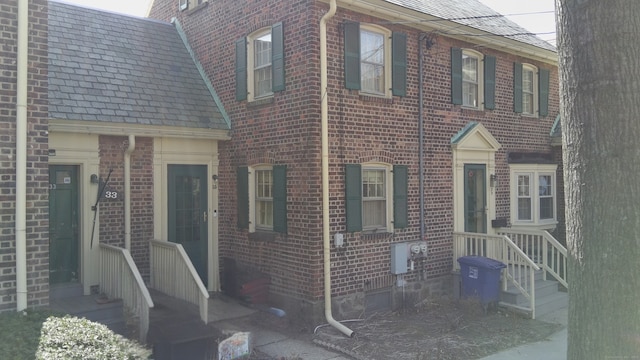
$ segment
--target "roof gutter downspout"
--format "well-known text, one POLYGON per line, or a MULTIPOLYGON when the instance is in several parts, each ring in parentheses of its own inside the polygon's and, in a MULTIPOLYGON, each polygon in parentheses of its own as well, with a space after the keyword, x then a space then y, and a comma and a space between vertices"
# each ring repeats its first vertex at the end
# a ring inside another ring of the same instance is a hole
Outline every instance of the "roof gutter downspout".
POLYGON ((124 154, 124 186, 125 190, 124 199, 125 241, 125 249, 131 252, 131 163, 131 154, 135 149, 135 135, 129 135, 129 144, 124 154))
POLYGON ((326 23, 330 18, 334 16, 337 8, 336 0, 330 0, 330 10, 320 19, 320 62, 321 84, 321 115, 322 171, 322 209, 323 231, 324 269, 324 300, 325 316, 328 323, 347 336, 352 337, 354 332, 333 318, 331 307, 331 276, 330 253, 329 201, 329 167, 328 124, 327 57, 327 36, 326 23))
POLYGON ((422 33, 419 37, 419 77, 418 75, 419 83, 419 100, 418 98, 419 106, 418 121, 419 143, 419 201, 420 223, 420 241, 426 241, 425 218, 425 202, 424 198, 425 196, 424 183, 425 179, 424 172, 424 121, 423 119, 424 107, 423 103, 424 99, 423 91, 424 83, 423 78, 424 54, 423 43, 426 38, 426 34, 422 33))
POLYGON ((17 55, 17 69, 16 120, 16 206, 15 210, 16 262, 16 295, 17 311, 25 310, 28 304, 27 297, 27 273, 26 250, 26 194, 27 180, 26 176, 27 162, 27 104, 28 92, 27 88, 28 70, 28 0, 18 0, 17 55))

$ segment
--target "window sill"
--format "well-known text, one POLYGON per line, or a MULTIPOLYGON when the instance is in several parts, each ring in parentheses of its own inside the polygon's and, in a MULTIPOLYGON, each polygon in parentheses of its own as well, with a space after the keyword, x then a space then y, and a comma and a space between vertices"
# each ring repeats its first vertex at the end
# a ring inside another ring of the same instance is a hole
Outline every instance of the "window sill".
POLYGON ((520 116, 524 118, 528 118, 535 119, 539 118, 539 116, 535 114, 520 113, 520 116))
POLYGON ((276 239, 277 233, 269 231, 263 230, 262 231, 258 231, 250 233, 249 234, 248 239, 251 241, 255 241, 274 242, 276 239))
POLYGON ((379 229, 377 230, 364 230, 361 232, 361 236, 360 236, 362 240, 384 240, 388 238, 392 237, 393 233, 387 232, 387 230, 385 229, 379 229))
POLYGON ((391 97, 387 97, 383 95, 377 95, 364 93, 360 93, 359 96, 360 100, 366 102, 371 102, 385 104, 393 104, 393 98, 391 97))
POLYGON ((531 222, 529 223, 516 222, 512 222, 511 227, 505 229, 513 229, 518 230, 516 229, 529 230, 551 230, 555 229, 558 223, 556 220, 548 222, 536 223, 531 222))
POLYGON ((248 101, 247 103, 247 107, 258 107, 266 105, 273 104, 274 103, 274 99, 273 95, 270 96, 261 98, 248 101))

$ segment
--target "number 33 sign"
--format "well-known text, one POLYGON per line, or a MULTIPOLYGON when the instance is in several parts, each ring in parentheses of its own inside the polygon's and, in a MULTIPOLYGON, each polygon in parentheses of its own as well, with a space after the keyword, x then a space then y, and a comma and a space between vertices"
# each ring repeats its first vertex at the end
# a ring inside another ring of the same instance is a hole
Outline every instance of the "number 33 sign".
POLYGON ((112 200, 120 200, 121 198, 121 194, 118 192, 114 190, 109 187, 108 187, 104 190, 103 194, 103 198, 105 199, 112 200))

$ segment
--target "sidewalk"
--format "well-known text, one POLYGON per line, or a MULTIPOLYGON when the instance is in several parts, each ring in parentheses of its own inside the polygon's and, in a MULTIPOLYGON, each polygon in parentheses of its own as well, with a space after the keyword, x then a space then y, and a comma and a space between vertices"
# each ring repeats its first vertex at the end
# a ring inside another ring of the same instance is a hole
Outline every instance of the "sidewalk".
POLYGON ((567 344, 568 307, 543 316, 537 319, 543 321, 562 324, 565 328, 552 335, 548 340, 527 344, 500 352, 481 359, 479 360, 510 360, 514 359, 525 360, 536 360, 540 359, 551 360, 566 360, 567 344))

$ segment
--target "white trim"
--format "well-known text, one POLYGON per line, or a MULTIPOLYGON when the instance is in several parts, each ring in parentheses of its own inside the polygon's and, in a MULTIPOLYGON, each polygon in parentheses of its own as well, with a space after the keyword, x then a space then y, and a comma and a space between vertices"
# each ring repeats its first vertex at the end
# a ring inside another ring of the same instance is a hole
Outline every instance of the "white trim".
MULTIPOLYGON (((382 36, 383 41, 384 61, 383 65, 384 67, 384 75, 383 92, 380 93, 364 90, 362 86, 362 71, 360 80, 361 88, 360 93, 364 95, 381 97, 392 98, 392 57, 391 40, 392 33, 390 30, 383 27, 371 24, 361 23, 359 37, 362 37, 362 31, 364 31, 382 36)), ((362 51, 359 55, 360 62, 360 66, 362 66, 362 51)))
POLYGON ((509 164, 510 172, 510 220, 512 227, 529 229, 533 228, 542 229, 553 229, 557 224, 557 189, 556 176, 557 164, 509 164), (518 220, 518 175, 530 175, 532 218, 531 220, 518 220), (551 176, 551 185, 553 204, 553 219, 540 219, 539 176, 546 175, 551 176))
POLYGON ((538 99, 539 95, 538 72, 538 68, 535 66, 530 64, 524 63, 522 66, 522 72, 521 77, 523 82, 522 87, 522 111, 521 115, 528 117, 539 117, 539 106, 538 99), (524 80, 524 76, 525 72, 531 72, 532 76, 532 91, 531 95, 533 104, 532 112, 525 112, 525 108, 524 103, 525 94, 529 94, 529 92, 525 92, 524 80))
POLYGON ((92 265, 99 263, 100 220, 98 215, 96 218, 93 248, 91 248, 91 237, 94 213, 91 209, 95 204, 99 185, 90 183, 91 173, 100 176, 106 176, 99 173, 99 139, 97 135, 83 135, 55 132, 49 132, 49 149, 55 149, 55 156, 49 156, 49 165, 71 165, 78 166, 78 221, 80 281, 83 286, 83 293, 89 296, 91 286, 99 284, 100 268, 92 265))
POLYGON ((478 110, 484 110, 484 55, 476 51, 469 49, 462 49, 462 98, 463 102, 462 106, 466 108, 478 110), (476 102, 476 106, 464 104, 466 96, 465 95, 464 86, 465 82, 464 77, 464 58, 467 57, 476 58, 476 87, 477 85, 476 102))
MULTIPOLYGON (((255 77, 254 75, 256 70, 255 65, 255 52, 254 41, 258 38, 267 34, 271 36, 271 40, 272 44, 270 62, 272 58, 273 46, 272 27, 265 27, 251 33, 247 37, 247 52, 246 50, 247 58, 247 87, 248 95, 247 100, 250 102, 263 99, 268 98, 273 96, 273 71, 271 71, 271 77, 272 84, 271 91, 260 96, 255 96, 255 77)), ((271 61, 270 65, 271 69, 273 65, 271 61)))
POLYGON ((218 212, 219 194, 217 185, 211 177, 218 174, 219 159, 218 154, 218 145, 216 141, 210 141, 199 139, 165 138, 154 138, 153 181, 154 197, 153 201, 154 207, 154 239, 168 242, 168 195, 167 191, 168 165, 174 164, 187 165, 207 165, 208 203, 208 259, 207 266, 208 282, 207 287, 209 291, 220 291, 219 264, 219 219, 218 212))
POLYGON ((490 187, 489 177, 495 173, 496 166, 495 159, 495 152, 499 150, 501 146, 490 133, 482 124, 479 123, 461 139, 452 145, 453 159, 453 193, 454 217, 453 219, 454 231, 459 232, 464 232, 465 224, 464 197, 464 168, 465 164, 480 164, 485 165, 486 171, 486 191, 487 211, 486 215, 487 223, 486 225, 487 233, 494 234, 495 230, 490 225, 491 219, 495 219, 496 211, 496 206, 495 189, 490 187))

